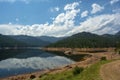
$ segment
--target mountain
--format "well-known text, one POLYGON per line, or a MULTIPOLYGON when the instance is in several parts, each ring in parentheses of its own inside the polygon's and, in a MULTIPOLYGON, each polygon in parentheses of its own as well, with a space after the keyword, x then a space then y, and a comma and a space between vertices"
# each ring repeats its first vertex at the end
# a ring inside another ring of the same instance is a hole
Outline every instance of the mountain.
POLYGON ((120 36, 120 31, 115 34, 115 35, 120 36))
POLYGON ((4 35, 0 34, 0 47, 12 47, 19 46, 17 47, 29 46, 25 43, 24 43, 12 38, 9 36, 4 35))
POLYGON ((29 44, 31 46, 35 46, 35 47, 39 46, 40 47, 45 46, 51 43, 47 41, 44 41, 41 39, 37 37, 35 37, 24 35, 18 35, 16 36, 11 36, 11 38, 15 39, 21 42, 29 44))
POLYGON ((108 38, 113 37, 114 37, 114 35, 108 34, 104 34, 101 36, 106 37, 110 37, 108 38))
POLYGON ((61 38, 53 37, 48 37, 46 36, 36 37, 24 35, 4 35, 0 34, 0 46, 8 47, 6 46, 10 47, 11 46, 22 46, 20 47, 24 46, 22 47, 26 46, 33 47, 37 47, 37 46, 41 47, 51 44, 49 43, 53 43, 58 41, 64 38, 60 37, 61 38))
POLYGON ((84 48, 84 47, 86 48, 91 47, 89 48, 104 47, 115 47, 119 42, 120 44, 120 31, 114 35, 108 34, 101 35, 93 34, 88 32, 84 32, 72 35, 73 36, 65 37, 57 37, 41 36, 40 37, 36 36, 36 37, 24 35, 11 35, 7 36, 9 35, 4 35, 0 34, 0 47, 14 47, 16 46, 21 47, 28 46, 33 47, 31 46, 38 47, 38 46, 41 47, 45 46, 50 47, 67 47, 76 48, 76 47, 80 48, 84 48))
POLYGON ((56 37, 44 36, 39 36, 41 37, 37 37, 44 41, 51 42, 49 43, 54 43, 60 40, 64 39, 64 37, 56 37))
POLYGON ((94 34, 87 32, 83 32, 81 33, 75 34, 71 36, 59 41, 48 46, 46 47, 64 47, 79 48, 89 48, 104 47, 114 47, 116 44, 116 40, 115 42, 114 37, 108 37, 101 35, 94 34))
POLYGON ((117 46, 119 46, 120 48, 120 31, 115 34, 115 38, 117 42, 117 46))

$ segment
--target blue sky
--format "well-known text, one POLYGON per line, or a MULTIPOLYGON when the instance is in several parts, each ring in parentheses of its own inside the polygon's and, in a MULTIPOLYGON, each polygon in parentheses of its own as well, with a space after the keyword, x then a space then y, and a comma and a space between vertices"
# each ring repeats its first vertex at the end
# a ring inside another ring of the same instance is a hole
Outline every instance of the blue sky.
POLYGON ((1 34, 10 35, 23 35, 40 36, 44 35, 53 36, 68 36, 76 33, 85 31, 100 34, 104 34, 106 33, 113 34, 120 30, 120 19, 119 21, 120 15, 120 1, 118 0, 0 0, 0 32, 1 34))
POLYGON ((75 1, 65 0, 24 0, 26 1, 18 0, 14 0, 16 1, 10 0, 5 0, 7 1, 2 0, 0 4, 0 13, 1 11, 0 15, 2 19, 0 21, 1 24, 6 24, 10 22, 14 24, 21 24, 26 25, 39 24, 49 22, 53 21, 52 20, 52 18, 56 17, 59 13, 63 11, 62 8, 63 10, 63 8, 66 4, 74 2, 75 1), (57 7, 61 9, 60 10, 59 12, 55 10, 54 9, 55 8, 57 7), (16 21, 16 19, 19 19, 19 21, 16 21), (53 9, 53 11, 51 10, 53 9))

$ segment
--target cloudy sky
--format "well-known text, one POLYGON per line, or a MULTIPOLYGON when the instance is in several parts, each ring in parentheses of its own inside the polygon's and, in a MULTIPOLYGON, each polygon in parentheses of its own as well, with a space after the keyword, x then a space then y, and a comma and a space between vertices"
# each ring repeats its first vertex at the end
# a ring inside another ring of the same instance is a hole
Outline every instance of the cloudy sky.
POLYGON ((120 31, 120 0, 0 0, 0 34, 9 35, 22 35, 41 36, 45 35, 50 36, 58 36, 56 37, 64 36, 68 36, 76 33, 83 32, 83 31, 90 32, 98 34, 107 34, 105 33, 113 34, 119 31, 120 31))

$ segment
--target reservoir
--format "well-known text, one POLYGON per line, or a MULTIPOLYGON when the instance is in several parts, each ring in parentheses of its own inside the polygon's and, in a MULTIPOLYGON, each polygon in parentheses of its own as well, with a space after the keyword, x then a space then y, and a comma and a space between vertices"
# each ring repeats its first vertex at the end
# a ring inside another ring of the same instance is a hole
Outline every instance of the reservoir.
POLYGON ((27 50, 0 50, 0 78, 5 77, 21 74, 28 73, 36 71, 41 71, 47 69, 51 69, 56 68, 62 66, 64 66, 68 64, 74 63, 74 61, 68 58, 63 56, 59 56, 55 54, 49 52, 45 52, 41 50, 37 49, 31 49, 27 50))

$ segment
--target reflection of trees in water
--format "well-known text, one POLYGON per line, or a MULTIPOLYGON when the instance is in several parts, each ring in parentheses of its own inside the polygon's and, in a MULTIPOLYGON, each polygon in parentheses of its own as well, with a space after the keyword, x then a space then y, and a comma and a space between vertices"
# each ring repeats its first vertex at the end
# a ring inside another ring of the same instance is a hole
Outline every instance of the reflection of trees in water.
POLYGON ((0 61, 8 58, 12 58, 19 54, 23 52, 25 52, 25 50, 0 50, 0 61))
POLYGON ((16 49, 12 50, 8 49, 9 50, 0 50, 0 61, 3 60, 7 59, 8 58, 18 58, 22 59, 32 57, 42 57, 44 58, 49 57, 53 57, 57 55, 53 54, 50 54, 52 53, 42 51, 38 49, 26 49, 28 50, 24 49, 20 49, 18 50, 16 49))

